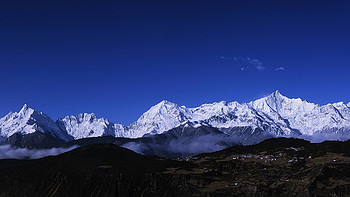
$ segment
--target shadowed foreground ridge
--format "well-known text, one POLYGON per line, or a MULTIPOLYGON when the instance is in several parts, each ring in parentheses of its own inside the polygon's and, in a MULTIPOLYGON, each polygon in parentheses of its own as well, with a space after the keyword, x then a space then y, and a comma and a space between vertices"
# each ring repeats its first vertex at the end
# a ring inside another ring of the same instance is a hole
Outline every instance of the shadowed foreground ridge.
POLYGON ((166 170, 166 167, 183 168, 189 168, 192 164, 186 162, 176 161, 159 158, 143 156, 127 149, 111 144, 95 144, 82 147, 60 155, 48 157, 36 160, 0 160, 0 196, 132 196, 149 195, 164 196, 168 193, 178 193, 179 195, 188 193, 186 184, 180 175, 163 175, 158 173, 166 170))
POLYGON ((218 152, 202 154, 182 160, 172 160, 141 155, 124 148, 109 144, 100 144, 90 145, 76 149, 58 156, 53 156, 37 160, 0 160, 0 196, 333 196, 350 196, 350 141, 342 142, 326 142, 314 144, 304 140, 288 138, 276 138, 267 140, 256 145, 248 146, 235 146, 218 152))

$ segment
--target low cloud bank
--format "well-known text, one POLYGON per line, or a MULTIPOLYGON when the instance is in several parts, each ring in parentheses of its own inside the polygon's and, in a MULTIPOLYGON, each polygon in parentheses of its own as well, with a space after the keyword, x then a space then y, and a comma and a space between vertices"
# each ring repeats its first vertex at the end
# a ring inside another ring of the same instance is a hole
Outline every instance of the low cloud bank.
POLYGON ((122 146, 129 149, 141 154, 147 154, 145 155, 153 154, 158 156, 173 157, 181 157, 193 155, 201 153, 213 152, 221 150, 232 146, 237 144, 241 144, 237 139, 230 137, 218 136, 208 135, 203 136, 193 137, 188 137, 166 141, 160 143, 152 142, 130 142, 123 145, 122 146))
POLYGON ((350 139, 350 134, 343 134, 345 133, 339 134, 334 134, 318 133, 320 134, 308 135, 301 135, 296 138, 298 138, 303 139, 309 141, 313 143, 319 143, 325 141, 346 141, 350 139))
MULTIPOLYGON (((178 139, 174 139, 165 141, 142 141, 130 142, 123 145, 122 146, 129 149, 141 154, 149 155, 153 155, 174 158, 180 157, 184 157, 194 155, 201 153, 205 153, 218 151, 235 145, 249 145, 256 144, 266 139, 274 137, 269 135, 250 136, 250 138, 244 138, 236 136, 232 136, 228 137, 221 136, 205 135, 206 136, 192 137, 187 137, 178 139)), ((346 141, 350 139, 350 134, 324 134, 305 135, 295 136, 285 136, 287 137, 291 137, 303 139, 309 141, 313 143, 319 143, 325 141, 346 141)))
POLYGON ((208 152, 213 152, 221 150, 228 147, 232 145, 238 144, 238 140, 228 137, 205 135, 206 136, 201 136, 197 138, 194 140, 190 138, 188 138, 177 140, 173 140, 169 143, 167 147, 170 151, 177 152, 187 152, 191 154, 196 154, 208 152))
POLYGON ((0 146, 0 159, 35 159, 42 158, 48 156, 55 156, 74 149, 78 147, 79 146, 74 146, 66 148, 61 148, 41 149, 35 149, 19 148, 13 147, 9 145, 2 145, 4 146, 0 146))

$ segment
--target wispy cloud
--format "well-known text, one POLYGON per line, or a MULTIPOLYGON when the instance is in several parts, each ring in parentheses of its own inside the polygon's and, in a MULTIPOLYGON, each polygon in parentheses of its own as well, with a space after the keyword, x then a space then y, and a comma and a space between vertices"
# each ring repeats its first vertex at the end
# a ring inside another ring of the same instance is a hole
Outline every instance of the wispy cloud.
POLYGON ((267 67, 260 65, 255 66, 256 69, 260 71, 263 71, 267 69, 267 67))
MULTIPOLYGON (((261 72, 264 71, 268 70, 268 66, 267 66, 260 60, 254 58, 246 57, 234 57, 224 56, 220 56, 220 59, 224 60, 228 60, 231 62, 232 60, 233 65, 239 67, 241 71, 247 71, 245 70, 255 69, 261 72)), ((285 67, 279 66, 281 67, 276 67, 272 70, 277 71, 282 71, 286 70, 285 67)))
POLYGON ((257 59, 252 58, 248 57, 243 58, 241 57, 224 57, 226 61, 227 60, 233 60, 233 62, 235 66, 239 66, 241 69, 241 71, 244 71, 250 69, 255 69, 259 71, 264 71, 268 69, 266 68, 268 67, 264 66, 263 62, 257 59))
POLYGON ((228 60, 233 59, 231 57, 221 56, 220 55, 220 59, 224 60, 228 60))
POLYGON ((0 146, 0 159, 36 159, 48 156, 52 156, 64 153, 73 149, 77 148, 77 146, 67 147, 69 148, 61 148, 41 149, 34 149, 18 148, 12 147, 8 145, 2 145, 4 146, 0 146))
POLYGON ((275 68, 275 71, 284 71, 286 69, 283 67, 279 67, 275 68))

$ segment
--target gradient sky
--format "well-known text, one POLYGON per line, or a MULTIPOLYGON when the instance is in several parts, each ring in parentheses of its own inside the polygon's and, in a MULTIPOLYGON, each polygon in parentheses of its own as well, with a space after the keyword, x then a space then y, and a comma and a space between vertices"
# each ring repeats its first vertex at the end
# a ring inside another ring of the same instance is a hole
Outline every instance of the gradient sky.
POLYGON ((324 104, 341 101, 348 103, 350 99, 350 1, 343 0, 335 1, 328 0, 308 1, 304 0, 252 1, 205 1, 201 0, 167 1, 108 1, 68 0, 22 1, 0 1, 0 117, 11 111, 18 111, 25 102, 31 107, 48 114, 52 119, 82 112, 93 112, 99 117, 104 117, 115 123, 128 124, 135 120, 150 107, 164 99, 190 107, 221 100, 247 102, 265 96, 278 89, 283 94, 289 97, 300 97, 319 104, 324 104))

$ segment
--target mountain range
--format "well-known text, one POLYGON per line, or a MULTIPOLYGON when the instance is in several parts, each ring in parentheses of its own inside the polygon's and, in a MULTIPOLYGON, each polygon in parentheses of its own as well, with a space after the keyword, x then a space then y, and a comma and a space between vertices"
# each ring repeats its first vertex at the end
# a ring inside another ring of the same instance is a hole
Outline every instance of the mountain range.
POLYGON ((4 117, 0 119, 0 142, 5 143, 11 141, 11 144, 15 144, 17 140, 44 141, 48 141, 46 140, 67 142, 80 139, 106 136, 110 136, 120 138, 142 138, 164 134, 176 131, 176 137, 181 136, 181 132, 190 131, 195 136, 197 135, 192 131, 199 132, 208 129, 215 134, 219 132, 226 137, 230 137, 247 144, 252 144, 271 137, 283 137, 287 136, 294 137, 304 135, 310 136, 318 134, 347 135, 350 131, 350 103, 346 104, 342 102, 324 105, 315 104, 299 98, 295 99, 284 96, 278 91, 277 91, 265 97, 248 103, 228 102, 224 101, 206 104, 193 108, 188 108, 165 100, 153 106, 139 117, 139 119, 127 126, 111 122, 107 119, 103 118, 98 118, 92 113, 82 113, 75 115, 67 116, 54 121, 47 115, 37 111, 29 107, 25 104, 19 112, 11 112, 4 117))

